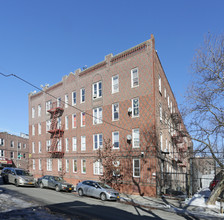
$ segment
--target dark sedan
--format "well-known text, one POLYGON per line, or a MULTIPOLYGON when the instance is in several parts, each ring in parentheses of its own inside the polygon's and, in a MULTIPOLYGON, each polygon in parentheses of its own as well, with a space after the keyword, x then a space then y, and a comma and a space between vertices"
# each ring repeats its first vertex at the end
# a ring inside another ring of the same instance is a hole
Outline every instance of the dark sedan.
POLYGON ((68 183, 61 177, 55 176, 45 175, 37 180, 37 185, 41 187, 39 188, 48 188, 55 189, 57 192, 61 191, 65 191, 70 192, 74 190, 74 186, 72 184, 68 183))

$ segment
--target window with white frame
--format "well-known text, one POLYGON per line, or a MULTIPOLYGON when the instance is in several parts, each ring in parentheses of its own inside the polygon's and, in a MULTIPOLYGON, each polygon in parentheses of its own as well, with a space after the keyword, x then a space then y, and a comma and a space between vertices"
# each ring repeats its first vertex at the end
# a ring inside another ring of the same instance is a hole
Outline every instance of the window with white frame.
POLYGON ((113 76, 112 79, 112 93, 116 93, 119 92, 119 76, 117 75, 115 76, 113 76))
POLYGON ((162 82, 161 84, 161 78, 159 74, 158 76, 158 80, 159 92, 162 93, 162 84, 161 86, 162 82))
POLYGON ((81 173, 86 174, 86 161, 87 160, 83 159, 81 161, 81 173))
POLYGON ((32 118, 35 118, 35 107, 32 107, 32 118))
POLYGON ((60 140, 62 139, 58 140, 57 149, 60 153, 62 150, 62 140, 60 140))
POLYGON ((164 96, 166 99, 167 93, 166 88, 164 88, 164 96))
POLYGON ((133 177, 140 177, 140 159, 133 159, 133 177))
POLYGON ((47 161, 47 171, 52 171, 52 159, 48 158, 47 161))
POLYGON ((38 108, 38 117, 42 116, 41 115, 41 105, 39 103, 38 108))
POLYGON ((81 112, 81 127, 84 127, 86 123, 85 124, 86 121, 85 120, 86 116, 85 118, 85 112, 81 112))
POLYGON ((76 105, 76 92, 74 92, 76 91, 72 92, 72 105, 76 105))
POLYGON ((93 164, 93 171, 94 175, 103 175, 103 167, 102 162, 98 160, 99 161, 95 161, 93 164))
POLYGON ((61 172, 62 170, 62 159, 58 159, 58 171, 61 172))
POLYGON ((132 99, 132 117, 138 117, 139 115, 139 98, 136 98, 132 99))
POLYGON ((135 128, 137 129, 133 129, 132 132, 132 147, 135 148, 139 148, 140 146, 140 137, 139 128, 135 128))
POLYGON ((68 174, 69 170, 69 159, 66 159, 66 171, 68 174))
POLYGON ((160 102, 159 107, 159 113, 161 123, 163 119, 162 113, 163 115, 162 110, 162 106, 160 102))
POLYGON ((32 134, 34 137, 35 133, 35 125, 32 125, 32 134))
POLYGON ((163 149, 163 135, 161 131, 160 136, 160 145, 162 151, 163 149))
POLYGON ((42 161, 43 160, 39 159, 39 169, 41 172, 42 168, 42 161))
POLYGON ((0 156, 3 157, 4 157, 4 150, 0 150, 0 156))
POLYGON ((62 125, 61 127, 61 117, 58 117, 57 120, 57 128, 60 129, 61 129, 62 125))
POLYGON ((85 151, 86 149, 86 136, 81 136, 81 151, 85 151))
POLYGON ((26 144, 23 144, 23 148, 26 149, 26 144))
POLYGON ((102 107, 97 107, 99 108, 94 108, 93 111, 93 123, 94 125, 99 124, 103 123, 102 122, 102 107))
MULTIPOLYGON (((11 141, 11 147, 14 148, 14 141, 11 141)), ((1 141, 1 138, 0 140, 1 141)), ((1 146, 1 143, 0 144, 1 146)))
POLYGON ((81 88, 80 91, 80 103, 84 103, 85 101, 85 88, 81 88))
POLYGON ((4 146, 4 139, 2 138, 0 138, 0 146, 4 146))
POLYGON ((170 111, 172 115, 173 110, 172 112, 173 105, 171 100, 170 105, 170 111))
POLYGON ((38 123, 38 135, 41 135, 41 123, 38 123))
POLYGON ((73 114, 72 117, 72 128, 76 128, 76 121, 77 123, 76 118, 76 114, 73 114))
POLYGON ((51 128, 51 120, 47 120, 46 123, 46 132, 48 132, 51 128))
POLYGON ((131 70, 131 86, 132 88, 135 87, 139 86, 139 81, 138 68, 135 68, 131 70))
POLYGON ((66 151, 69 151, 69 139, 67 137, 65 140, 65 145, 66 151))
POLYGON ((21 144, 22 143, 18 142, 18 149, 21 149, 21 144))
POLYGON ((51 144, 51 140, 47 140, 46 143, 46 151, 49 152, 50 150, 51 144))
POLYGON ((77 160, 75 158, 73 161, 73 173, 77 173, 77 160))
POLYGON ((38 143, 39 148, 38 146, 39 150, 39 153, 43 152, 42 151, 42 147, 41 142, 40 140, 38 143))
POLYGON ((93 99, 101 98, 102 96, 102 82, 100 81, 95 83, 92 85, 92 91, 93 99))
POLYGON ((35 144, 36 143, 32 142, 32 153, 35 153, 35 144))
POLYGON ((33 170, 35 170, 35 159, 31 160, 33 161, 33 170))
POLYGON ((68 99, 68 94, 65 94, 65 108, 68 108, 68 101, 69 97, 68 99))
POLYGON ((74 137, 72 139, 72 149, 73 151, 77 151, 77 139, 78 138, 74 137))
POLYGON ((59 98, 61 97, 57 98, 57 107, 61 107, 61 98, 59 98))
POLYGON ((65 116, 65 130, 68 130, 68 116, 65 116))
POLYGON ((112 141, 113 147, 114 149, 118 149, 119 147, 119 132, 117 131, 113 132, 112 133, 112 141))
POLYGON ((14 159, 14 152, 12 152, 14 151, 10 152, 10 158, 13 159, 14 159))
POLYGON ((96 150, 103 147, 103 135, 101 134, 94 134, 93 137, 93 149, 96 150))
POLYGON ((50 100, 46 102, 46 112, 47 114, 49 109, 50 110, 52 106, 52 101, 50 100))
POLYGON ((119 120, 119 103, 116 103, 112 104, 112 120, 114 121, 119 120))

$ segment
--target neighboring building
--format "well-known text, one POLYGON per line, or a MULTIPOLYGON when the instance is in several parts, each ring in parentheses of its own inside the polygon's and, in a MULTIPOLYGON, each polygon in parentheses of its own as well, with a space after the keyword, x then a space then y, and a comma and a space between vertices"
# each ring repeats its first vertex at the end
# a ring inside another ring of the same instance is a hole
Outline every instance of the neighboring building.
POLYGON ((20 136, 13 135, 6 132, 0 132, 0 168, 1 168, 5 166, 15 166, 21 168, 28 169, 29 145, 29 139, 28 135, 23 134, 22 132, 20 136))
POLYGON ((102 164, 106 158, 113 158, 114 166, 113 175, 120 180, 121 184, 120 190, 124 192, 154 196, 163 192, 168 188, 179 189, 186 189, 187 183, 185 179, 186 173, 189 169, 188 160, 186 153, 191 142, 186 136, 186 131, 179 112, 176 101, 162 67, 154 45, 154 38, 152 34, 151 39, 140 44, 115 56, 111 54, 106 56, 105 60, 91 67, 80 70, 63 77, 62 81, 50 87, 46 85, 41 92, 29 94, 29 106, 30 168, 35 177, 45 174, 63 175, 66 180, 74 184, 87 179, 98 180, 107 168, 102 164), (110 154, 103 158, 99 158, 98 154, 99 150, 104 151, 108 145, 113 145, 110 154))

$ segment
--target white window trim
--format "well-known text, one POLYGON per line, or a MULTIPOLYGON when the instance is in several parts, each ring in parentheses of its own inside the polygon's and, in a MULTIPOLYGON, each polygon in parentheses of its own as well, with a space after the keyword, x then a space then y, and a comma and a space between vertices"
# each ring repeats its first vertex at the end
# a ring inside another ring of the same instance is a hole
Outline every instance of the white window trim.
POLYGON ((139 178, 140 177, 140 173, 141 169, 140 166, 141 168, 140 163, 140 159, 133 159, 133 173, 133 177, 139 178), (135 173, 135 162, 134 161, 137 160, 139 161, 139 176, 136 176, 135 173))
POLYGON ((61 172, 62 172, 62 159, 58 159, 58 171, 61 172))
POLYGON ((72 106, 76 105, 77 103, 77 95, 76 91, 73 91, 72 94, 72 106), (74 100, 74 93, 75 95, 75 103, 74 100))
POLYGON ((119 75, 114 75, 116 76, 112 76, 112 94, 118 93, 119 91, 119 75), (118 88, 115 92, 114 87, 116 84, 114 84, 114 78, 117 77, 118 79, 117 89, 118 88))
POLYGON ((86 140, 86 136, 81 136, 81 151, 86 151, 86 140), (85 142, 82 141, 84 141, 85 139, 85 142))
POLYGON ((135 148, 140 148, 140 132, 139 128, 134 128, 136 129, 132 129, 132 147, 135 148), (139 140, 139 144, 137 147, 134 143, 134 135, 136 130, 138 130, 139 140))
POLYGON ((77 115, 76 114, 72 114, 72 128, 76 128, 77 126, 77 115), (74 115, 76 118, 76 126, 74 126, 74 115))
POLYGON ((69 150, 69 138, 65 138, 65 147, 67 153, 69 150))
POLYGON ((103 93, 102 88, 102 81, 99 81, 92 84, 92 99, 94 100, 100 98, 102 98, 102 91, 103 93), (100 89, 99 91, 99 85, 101 82, 101 97, 99 93, 100 89), (94 92, 94 85, 96 85, 96 95, 94 92))
POLYGON ((85 127, 86 125, 86 113, 84 112, 79 113, 81 114, 81 127, 85 127), (85 116, 85 124, 83 124, 83 113, 85 116))
POLYGON ((101 107, 96 107, 98 108, 94 108, 93 111, 93 125, 102 124, 103 122, 103 108, 101 107), (95 114, 95 109, 96 111, 96 117, 95 114), (101 113, 101 118, 100 115, 100 111, 101 113), (101 112, 100 110, 101 108, 101 112))
POLYGON ((119 103, 116 103, 112 104, 112 121, 118 121, 119 119, 119 103), (118 118, 116 119, 114 119, 114 113, 115 113, 114 109, 114 105, 118 104, 116 105, 118 105, 118 118))
POLYGON ((140 107, 139 98, 137 97, 138 98, 133 98, 132 101, 132 118, 135 118, 140 116, 140 107), (138 115, 134 115, 134 100, 138 99, 136 100, 138 100, 138 115))
POLYGON ((138 67, 134 68, 131 70, 131 88, 134 88, 139 86, 139 74, 138 67), (137 70, 137 77, 138 81, 137 79, 138 83, 137 85, 134 85, 133 71, 136 70, 137 70))
POLYGON ((68 126, 69 120, 67 114, 65 117, 65 130, 68 130, 68 126))
POLYGON ((72 137, 72 151, 77 151, 77 137, 72 137))
POLYGON ((119 149, 120 147, 120 142, 119 131, 116 131, 112 132, 112 139, 113 149, 119 149), (118 142, 119 146, 118 147, 114 147, 114 140, 115 142, 114 138, 114 134, 117 133, 118 133, 118 142))
POLYGON ((69 159, 66 159, 66 173, 69 173, 69 159))
POLYGON ((97 134, 93 134, 93 150, 98 150, 98 149, 103 147, 103 134, 101 133, 97 134), (95 136, 97 136, 97 148, 95 148, 95 136), (102 135, 102 145, 100 145, 100 135, 102 135))
POLYGON ((86 160, 85 159, 81 159, 81 172, 82 174, 86 174, 86 169, 84 172, 83 170, 84 166, 83 168, 83 161, 85 161, 85 170, 86 168, 86 160))
POLYGON ((93 164, 93 174, 96 175, 103 175, 103 166, 101 162, 99 161, 95 161, 93 164))
POLYGON ((78 169, 77 164, 77 159, 73 159, 73 173, 77 173, 78 169), (76 160, 76 170, 77 168, 76 172, 74 168, 74 163, 76 160))
POLYGON ((65 94, 65 108, 68 108, 68 101, 69 99, 68 94, 65 94))
POLYGON ((80 91, 80 101, 81 105, 83 103, 85 103, 85 94, 86 96, 85 92, 85 88, 81 88, 80 91), (84 102, 82 99, 83 94, 82 93, 84 89, 84 102))

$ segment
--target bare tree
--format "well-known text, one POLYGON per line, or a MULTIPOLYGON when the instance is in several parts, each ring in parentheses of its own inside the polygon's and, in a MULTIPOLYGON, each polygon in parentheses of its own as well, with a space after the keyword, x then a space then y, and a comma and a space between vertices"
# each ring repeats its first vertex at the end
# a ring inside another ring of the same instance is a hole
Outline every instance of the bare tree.
MULTIPOLYGON (((196 152, 200 152, 204 155, 211 155, 221 169, 224 169, 223 156, 224 121, 224 35, 215 36, 209 33, 205 38, 204 43, 196 52, 192 66, 193 72, 193 77, 191 85, 187 91, 186 100, 184 108, 185 110, 184 115, 186 116, 185 121, 188 126, 188 130, 191 136, 191 138, 197 142, 196 152)), ((213 203, 216 199, 215 197, 208 200, 208 203, 213 203)), ((210 195, 217 195, 215 192, 210 195)))

